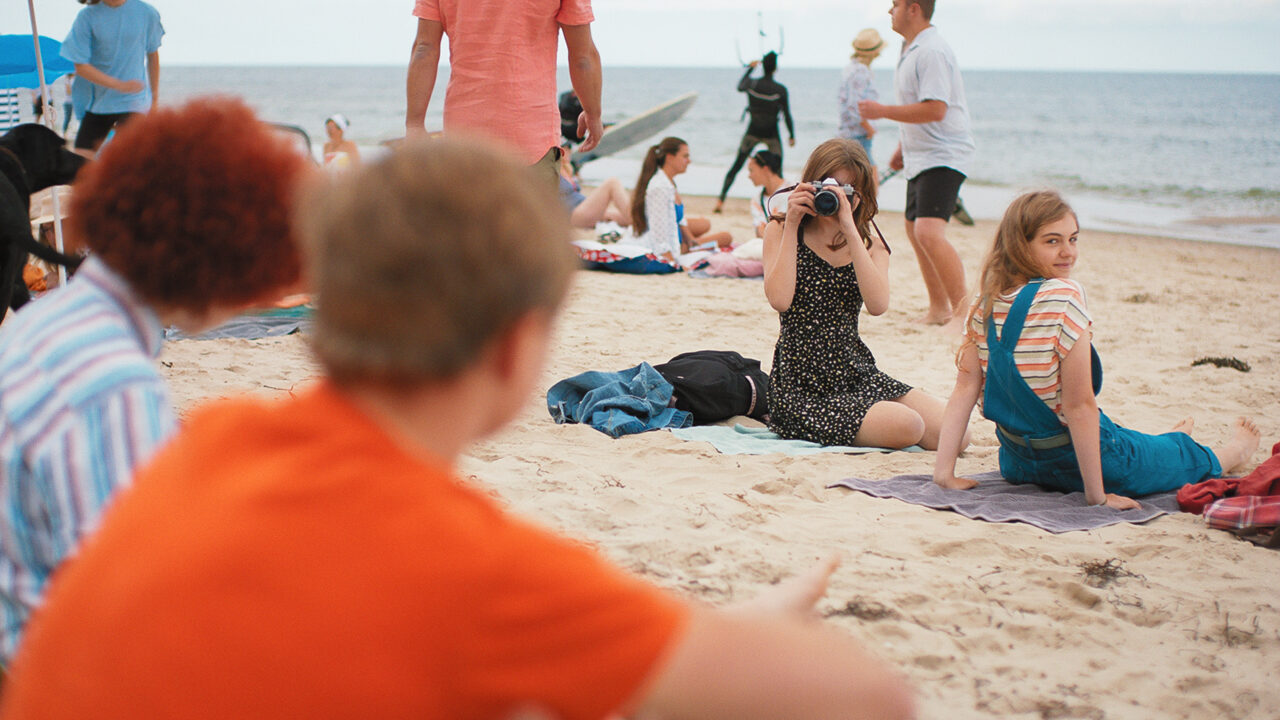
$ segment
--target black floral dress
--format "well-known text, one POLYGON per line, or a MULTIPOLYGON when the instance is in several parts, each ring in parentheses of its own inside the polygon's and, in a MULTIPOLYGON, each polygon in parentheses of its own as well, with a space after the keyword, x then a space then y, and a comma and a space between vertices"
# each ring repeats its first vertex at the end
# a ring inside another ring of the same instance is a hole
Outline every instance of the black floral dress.
POLYGON ((863 303, 853 264, 834 268, 805 244, 802 229, 798 234, 796 285, 791 307, 780 314, 780 336, 775 348, 768 395, 771 430, 785 438, 808 440, 826 445, 852 445, 868 409, 876 402, 901 398, 912 388, 878 370, 872 353, 858 335, 858 319, 863 303))

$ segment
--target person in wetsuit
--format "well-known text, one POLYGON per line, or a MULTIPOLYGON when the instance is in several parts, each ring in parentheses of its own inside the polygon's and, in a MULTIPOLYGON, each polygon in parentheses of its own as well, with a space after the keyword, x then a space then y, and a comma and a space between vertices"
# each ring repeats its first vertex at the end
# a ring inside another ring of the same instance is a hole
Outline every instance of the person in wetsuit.
POLYGON ((583 138, 578 131, 578 117, 584 110, 575 90, 571 89, 561 93, 558 98, 558 107, 561 119, 561 135, 567 141, 574 144, 582 142, 583 138))
POLYGON ((738 155, 726 176, 714 212, 720 212, 725 198, 730 187, 756 145, 764 143, 768 150, 782 157, 782 149, 777 119, 779 112, 783 115, 789 135, 788 146, 795 146, 794 126, 790 111, 787 88, 773 79, 777 61, 777 53, 769 52, 759 61, 752 61, 739 83, 738 90, 748 94, 747 112, 750 116, 750 122, 740 143, 738 155), (752 79, 751 74, 757 65, 763 67, 764 77, 752 79))

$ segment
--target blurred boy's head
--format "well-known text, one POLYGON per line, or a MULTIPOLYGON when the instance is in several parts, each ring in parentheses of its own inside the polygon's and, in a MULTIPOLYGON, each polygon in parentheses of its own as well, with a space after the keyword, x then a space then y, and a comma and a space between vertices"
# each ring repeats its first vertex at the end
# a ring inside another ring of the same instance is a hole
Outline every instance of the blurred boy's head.
POLYGON ((406 144, 382 159, 316 188, 304 203, 300 226, 308 244, 311 276, 318 298, 313 344, 317 357, 338 386, 420 387, 456 379, 533 318, 548 324, 563 300, 576 262, 570 247, 568 221, 554 192, 526 167, 484 144, 445 139, 406 144))

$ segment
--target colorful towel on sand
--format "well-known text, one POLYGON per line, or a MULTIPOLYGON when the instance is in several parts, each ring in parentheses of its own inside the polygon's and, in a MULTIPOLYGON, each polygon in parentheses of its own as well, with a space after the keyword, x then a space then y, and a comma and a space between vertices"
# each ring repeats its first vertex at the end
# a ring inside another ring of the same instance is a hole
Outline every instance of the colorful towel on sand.
POLYGON ((165 335, 166 340, 192 339, 197 340, 222 339, 227 338, 252 339, 282 336, 310 330, 312 309, 308 304, 293 307, 268 309, 244 314, 236 317, 224 324, 198 335, 188 335, 176 328, 166 328, 165 335))
POLYGON ((738 258, 733 252, 715 252, 689 265, 691 269, 690 276, 705 278, 713 277, 750 278, 763 279, 763 263, 759 260, 738 258))
POLYGON ((931 475, 903 475, 884 480, 846 479, 828 487, 844 487, 882 498, 893 498, 914 504, 942 510, 952 510, 968 518, 990 522, 1023 522, 1053 533, 1094 529, 1120 523, 1143 523, 1165 514, 1179 512, 1174 492, 1161 493, 1140 498, 1142 508, 1120 511, 1103 506, 1086 506, 1083 492, 1063 493, 1028 484, 1017 485, 1006 482, 996 471, 970 476, 979 481, 979 486, 969 490, 948 490, 935 485, 931 475))
POLYGON ((1272 449, 1272 455, 1248 475, 1237 478, 1228 477, 1207 479, 1198 483, 1185 485, 1178 490, 1177 497, 1182 511, 1199 514, 1211 503, 1221 498, 1235 496, 1280 496, 1280 443, 1276 443, 1272 449))
POLYGON ((1212 528, 1230 530, 1259 530, 1280 527, 1280 496, 1239 496, 1221 499, 1213 502, 1202 513, 1207 525, 1212 528))
POLYGON ((660 258, 645 249, 620 243, 613 245, 605 245, 595 241, 573 241, 575 250, 587 269, 630 274, 667 274, 680 272, 681 268, 678 263, 660 258))
MULTIPOLYGON (((808 455, 820 453, 834 453, 859 454, 877 452, 885 453, 895 451, 887 448, 842 446, 824 446, 816 443, 800 440, 784 439, 766 428, 751 428, 736 424, 732 427, 721 425, 705 425, 671 430, 675 436, 687 441, 698 441, 711 443, 721 454, 761 454, 808 455)), ((913 445, 907 452, 923 452, 921 448, 913 445)))

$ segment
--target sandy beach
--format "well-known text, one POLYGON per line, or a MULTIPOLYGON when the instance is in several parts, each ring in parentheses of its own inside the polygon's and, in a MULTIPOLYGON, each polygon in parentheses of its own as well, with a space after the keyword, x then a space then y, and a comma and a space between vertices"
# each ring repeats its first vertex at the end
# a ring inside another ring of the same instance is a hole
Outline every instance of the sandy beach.
MULTIPOLYGON (((826 486, 837 479, 931 472, 934 453, 786 456, 721 455, 708 444, 683 442, 664 430, 615 440, 586 426, 555 426, 537 394, 509 429, 470 450, 462 473, 495 493, 512 510, 592 544, 622 566, 678 593, 715 605, 743 599, 835 550, 845 557, 820 608, 825 622, 853 635, 908 676, 917 689, 922 718, 1276 718, 1280 711, 1280 552, 1257 548, 1186 515, 1163 517, 1150 523, 1055 535, 1022 524, 993 524, 826 486), (1100 588, 1082 566, 1109 561, 1123 572, 1100 588)), ((1280 251, 1084 231, 1075 277, 1085 285, 1095 321, 1095 342, 1108 373, 1099 404, 1117 423, 1155 433, 1192 414, 1198 441, 1220 445, 1236 415, 1254 416, 1264 435, 1255 465, 1280 437, 1280 322, 1269 308, 1280 308, 1280 251), (1252 367, 1248 373, 1191 362, 1205 356, 1240 358, 1252 367)), ((731 349, 769 364, 779 325, 758 281, 580 272, 559 325, 542 387, 585 370, 616 370, 698 349, 731 349)), ((271 340, 171 341, 160 357, 182 413, 207 399, 243 391, 279 396, 314 380, 317 370, 300 335, 271 340)), ((862 333, 884 371, 944 399, 954 380, 954 341, 912 320, 925 312, 924 288, 899 214, 884 213, 877 219, 892 248, 892 309, 881 317, 862 317, 862 333)), ((971 473, 996 469, 994 426, 980 419, 958 469, 971 473)), ((990 222, 948 230, 964 258, 971 283, 994 228, 990 222)), ((750 234, 745 200, 731 200, 714 222, 745 240, 750 234)), ((711 199, 687 198, 693 214, 708 214, 711 199)))

